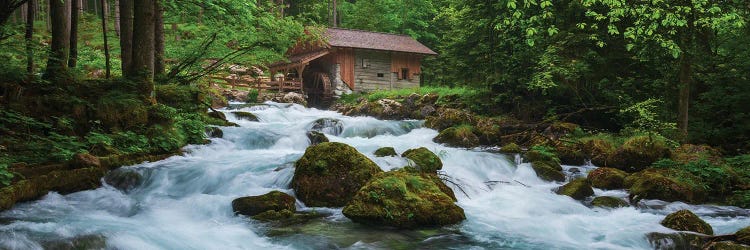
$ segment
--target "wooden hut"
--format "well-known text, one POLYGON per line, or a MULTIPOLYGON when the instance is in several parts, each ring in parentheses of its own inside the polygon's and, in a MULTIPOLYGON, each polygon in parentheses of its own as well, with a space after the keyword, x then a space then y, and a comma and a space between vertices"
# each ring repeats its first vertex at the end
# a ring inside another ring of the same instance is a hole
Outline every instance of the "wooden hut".
POLYGON ((288 61, 275 63, 269 66, 272 73, 282 72, 286 75, 296 75, 303 84, 303 88, 310 98, 320 95, 322 99, 326 99, 335 94, 354 92, 364 92, 376 90, 385 90, 418 87, 420 82, 421 66, 421 61, 425 56, 436 55, 435 52, 409 36, 338 28, 328 28, 324 35, 324 42, 315 44, 307 43, 299 43, 287 52, 288 61))

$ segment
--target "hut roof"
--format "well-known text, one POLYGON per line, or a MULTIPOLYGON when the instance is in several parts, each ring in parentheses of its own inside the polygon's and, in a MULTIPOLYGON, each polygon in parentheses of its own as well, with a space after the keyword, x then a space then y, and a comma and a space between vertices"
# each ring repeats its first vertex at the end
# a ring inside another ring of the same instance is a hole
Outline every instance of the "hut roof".
POLYGON ((438 55, 434 51, 407 35, 401 35, 375 32, 337 28, 328 28, 325 35, 327 39, 328 43, 331 47, 338 47, 355 48, 412 53, 430 55, 438 55))

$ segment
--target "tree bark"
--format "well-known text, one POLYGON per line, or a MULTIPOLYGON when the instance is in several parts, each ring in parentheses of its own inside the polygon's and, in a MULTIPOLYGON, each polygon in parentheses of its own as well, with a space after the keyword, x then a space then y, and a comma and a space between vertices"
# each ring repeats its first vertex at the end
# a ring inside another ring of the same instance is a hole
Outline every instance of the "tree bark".
POLYGON ((139 92, 147 102, 153 102, 153 89, 154 61, 155 41, 154 37, 155 21, 155 0, 134 0, 133 33, 132 63, 130 71, 131 77, 140 82, 139 92))
POLYGON ((106 78, 109 79, 111 75, 111 68, 110 57, 108 40, 107 33, 107 15, 105 15, 106 11, 105 10, 107 5, 106 2, 108 0, 100 0, 101 2, 102 14, 102 31, 104 46, 105 58, 105 62, 106 78))
POLYGON ((154 35, 155 39, 154 66, 154 75, 160 75, 165 73, 164 51, 165 47, 165 35, 163 15, 163 7, 160 0, 154 1, 155 7, 155 24, 154 35))
POLYGON ((78 27, 80 12, 80 5, 79 7, 80 2, 76 0, 66 0, 71 2, 71 6, 70 37, 70 50, 68 62, 68 68, 74 68, 77 66, 78 44, 78 27))
POLYGON ((124 76, 131 76, 129 71, 132 63, 133 31, 133 0, 119 0, 120 18, 120 31, 121 59, 121 68, 124 76))
POLYGON ((338 23, 337 8, 337 2, 336 0, 332 0, 332 18, 331 23, 332 27, 337 27, 338 23))
POLYGON ((33 37, 35 14, 35 0, 28 1, 27 7, 25 37, 26 46, 27 66, 27 72, 30 76, 34 74, 34 60, 33 41, 33 37))
POLYGON ((115 10, 114 17, 115 24, 114 26, 116 35, 119 37, 120 35, 120 7, 119 0, 115 0, 114 5, 114 12, 115 10))
POLYGON ((50 8, 50 17, 52 37, 50 47, 50 55, 47 64, 46 74, 45 76, 47 79, 62 80, 68 69, 67 65, 69 53, 70 41, 70 34, 69 30, 70 26, 70 5, 58 0, 49 0, 50 8))
POLYGON ((688 17, 688 24, 681 38, 681 45, 682 52, 679 61, 680 66, 678 76, 679 80, 678 115, 678 127, 681 137, 682 142, 688 142, 689 107, 690 95, 690 90, 693 83, 693 55, 695 42, 695 28, 694 23, 695 17, 692 15, 688 17))

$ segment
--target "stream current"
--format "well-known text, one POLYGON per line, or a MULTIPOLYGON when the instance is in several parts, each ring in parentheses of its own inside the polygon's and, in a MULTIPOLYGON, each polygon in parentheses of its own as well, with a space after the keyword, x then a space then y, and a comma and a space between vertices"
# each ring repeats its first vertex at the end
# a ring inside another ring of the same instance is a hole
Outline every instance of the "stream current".
MULTIPOLYGON (((666 214, 688 208, 712 225, 716 234, 732 233, 750 224, 750 210, 733 207, 671 203, 653 200, 643 201, 635 207, 613 209, 593 208, 566 196, 556 195, 552 190, 562 184, 540 180, 527 163, 519 163, 518 156, 499 154, 487 150, 450 148, 433 142, 437 131, 422 127, 422 121, 386 121, 368 117, 347 117, 335 112, 304 108, 298 105, 268 103, 257 106, 235 104, 221 112, 247 111, 257 115, 261 122, 238 120, 228 113, 227 118, 241 127, 223 127, 224 137, 212 139, 209 145, 192 145, 184 148, 185 154, 160 161, 124 167, 143 175, 143 183, 127 193, 106 185, 98 189, 63 195, 52 193, 37 201, 24 203, 0 214, 0 249, 43 249, 74 245, 113 249, 464 249, 653 249, 645 234, 651 232, 674 232, 658 224, 666 214), (231 201, 238 197, 263 194, 276 189, 293 195, 289 186, 294 170, 294 163, 310 144, 305 134, 320 117, 340 120, 341 127, 330 127, 323 130, 331 141, 346 143, 370 158, 386 171, 408 165, 401 157, 375 157, 372 152, 381 147, 390 146, 401 152, 412 148, 425 147, 438 154, 444 163, 443 171, 462 188, 452 185, 458 199, 457 204, 465 210, 467 219, 459 224, 435 229, 399 230, 358 225, 343 216, 340 208, 311 208, 297 201, 298 210, 318 212, 327 215, 299 225, 274 226, 232 214, 231 201)), ((607 191, 595 189, 596 195, 627 197, 626 191, 607 191)), ((566 173, 574 167, 584 175, 595 166, 590 166, 564 166, 566 173)))

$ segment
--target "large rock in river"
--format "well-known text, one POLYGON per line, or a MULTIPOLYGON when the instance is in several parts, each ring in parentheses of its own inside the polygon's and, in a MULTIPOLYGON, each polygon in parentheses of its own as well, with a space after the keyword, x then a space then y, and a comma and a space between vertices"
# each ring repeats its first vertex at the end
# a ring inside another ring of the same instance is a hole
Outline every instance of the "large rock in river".
POLYGON ((628 174, 621 170, 612 168, 600 167, 589 172, 588 177, 593 187, 608 190, 620 189, 624 188, 624 181, 628 174))
POLYGON ((302 158, 295 163, 295 172, 291 184, 298 198, 308 206, 327 207, 343 207, 372 176, 383 171, 375 163, 352 147, 342 143, 332 142, 325 142, 308 148, 302 158))
POLYGON ((675 201, 682 201, 692 203, 703 201, 705 198, 705 190, 699 185, 695 185, 700 182, 697 178, 692 176, 688 173, 683 172, 677 173, 672 173, 673 170, 661 169, 648 169, 637 173, 629 175, 624 182, 624 186, 630 190, 631 201, 636 202, 642 199, 655 199, 672 202, 675 201))
POLYGON ((584 178, 580 178, 571 181, 568 183, 562 186, 557 190, 557 194, 565 195, 577 200, 583 200, 588 197, 595 194, 588 180, 584 178))
POLYGON ((474 127, 467 125, 460 125, 462 126, 451 127, 444 130, 440 132, 438 136, 433 139, 435 142, 447 144, 448 146, 459 147, 471 148, 479 146, 479 138, 474 132, 474 127))
POLYGON ((464 211, 454 203, 454 200, 441 190, 431 178, 425 177, 429 174, 410 173, 406 171, 393 171, 384 173, 375 177, 362 188, 343 210, 343 214, 355 222, 373 225, 390 226, 400 228, 411 228, 423 226, 437 226, 455 224, 465 219, 464 211))
POLYGON ((295 198, 285 193, 278 191, 272 191, 266 194, 258 196, 252 196, 239 198, 232 201, 232 208, 235 213, 241 214, 249 216, 254 216, 269 211, 274 211, 279 212, 287 210, 293 213, 296 211, 295 202, 295 198))
POLYGON ((443 164, 439 157, 428 149, 424 147, 414 149, 410 149, 402 153, 402 157, 409 159, 414 165, 413 167, 419 171, 417 172, 430 173, 434 173, 441 169, 442 169, 443 164))
POLYGON ((558 163, 551 161, 536 161, 531 163, 532 168, 540 179, 547 181, 556 181, 560 182, 565 181, 566 177, 562 171, 562 167, 558 163))
POLYGON ((608 156, 607 162, 607 166, 623 170, 627 172, 638 172, 648 167, 653 163, 662 158, 668 158, 670 155, 670 149, 666 142, 663 138, 656 136, 637 136, 629 139, 619 148, 613 153, 608 156))
POLYGON ((679 231, 690 231, 710 235, 714 234, 711 226, 703 220, 689 210, 680 210, 671 214, 667 215, 665 219, 661 221, 661 224, 666 227, 679 231))

